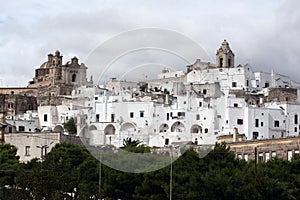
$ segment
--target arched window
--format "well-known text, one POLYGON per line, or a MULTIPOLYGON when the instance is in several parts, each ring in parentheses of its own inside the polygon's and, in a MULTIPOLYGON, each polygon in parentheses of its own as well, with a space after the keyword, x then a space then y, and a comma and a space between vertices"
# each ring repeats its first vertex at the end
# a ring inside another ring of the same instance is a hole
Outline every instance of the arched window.
POLYGON ((73 74, 72 77, 72 82, 76 82, 76 74, 73 74))
POLYGON ((223 58, 220 58, 219 61, 220 67, 223 67, 223 58))
POLYGON ((231 58, 229 58, 228 61, 228 67, 232 66, 231 65, 231 58))

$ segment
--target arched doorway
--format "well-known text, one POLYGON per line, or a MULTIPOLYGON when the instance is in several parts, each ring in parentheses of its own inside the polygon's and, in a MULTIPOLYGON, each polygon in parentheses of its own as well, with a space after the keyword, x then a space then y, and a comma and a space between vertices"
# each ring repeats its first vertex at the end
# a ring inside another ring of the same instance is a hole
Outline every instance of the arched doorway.
POLYGON ((165 123, 161 124, 159 128, 159 132, 167 132, 169 129, 169 125, 165 123))
POLYGON ((178 121, 174 123, 171 127, 171 132, 184 132, 185 130, 184 124, 182 122, 178 121))
POLYGON ((104 130, 105 135, 114 135, 116 130, 114 126, 111 124, 110 124, 106 126, 104 130))
POLYGON ((195 124, 191 127, 190 132, 196 134, 202 133, 202 127, 197 124, 195 124))

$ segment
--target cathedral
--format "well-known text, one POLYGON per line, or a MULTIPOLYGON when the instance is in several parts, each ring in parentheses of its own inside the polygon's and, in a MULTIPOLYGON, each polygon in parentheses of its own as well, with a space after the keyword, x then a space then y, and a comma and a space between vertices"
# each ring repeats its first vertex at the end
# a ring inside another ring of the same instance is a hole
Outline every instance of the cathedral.
POLYGON ((54 56, 53 54, 48 54, 48 60, 42 64, 39 68, 35 70, 35 76, 32 81, 29 81, 28 88, 37 88, 37 100, 39 105, 60 105, 62 98, 66 98, 66 97, 71 95, 72 90, 76 87, 88 84, 87 83, 86 75, 87 67, 83 63, 79 64, 78 58, 74 57, 69 61, 63 65, 63 55, 58 51, 56 51, 54 56))

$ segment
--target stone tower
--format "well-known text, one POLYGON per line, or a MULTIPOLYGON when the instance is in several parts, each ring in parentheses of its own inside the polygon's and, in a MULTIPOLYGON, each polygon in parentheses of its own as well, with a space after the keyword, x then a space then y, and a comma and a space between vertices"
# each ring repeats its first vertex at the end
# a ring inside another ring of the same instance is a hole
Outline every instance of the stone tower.
POLYGON ((62 54, 57 50, 54 55, 52 54, 48 54, 48 60, 42 64, 39 68, 35 70, 35 76, 32 81, 29 81, 28 88, 37 88, 37 101, 38 105, 60 105, 62 100, 66 96, 70 96, 73 89, 80 86, 88 84, 86 76, 87 67, 83 63, 79 64, 77 57, 73 57, 71 60, 64 64, 63 63, 63 58, 62 54))
POLYGON ((233 68, 234 66, 234 56, 235 56, 231 49, 230 50, 229 43, 225 40, 224 40, 221 45, 219 49, 217 50, 216 57, 216 62, 218 67, 223 68, 233 68))

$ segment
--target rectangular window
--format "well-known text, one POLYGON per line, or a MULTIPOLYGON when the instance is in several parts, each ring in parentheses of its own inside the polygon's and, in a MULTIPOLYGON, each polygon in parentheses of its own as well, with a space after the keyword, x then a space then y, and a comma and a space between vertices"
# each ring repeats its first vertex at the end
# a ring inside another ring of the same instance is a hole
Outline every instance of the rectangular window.
POLYGON ((264 124, 265 123, 261 122, 261 126, 264 126, 264 124))
POLYGON ((25 156, 30 156, 30 146, 25 146, 25 156))
POLYGON ((99 122, 100 118, 100 115, 98 114, 96 114, 96 122, 99 122))
POLYGON ((267 163, 270 159, 270 154, 271 153, 267 152, 265 154, 265 160, 267 163))
POLYGON ((115 120, 115 114, 111 114, 111 122, 114 122, 115 120))
POLYGON ((202 107, 202 102, 199 102, 199 107, 202 107))
POLYGON ((196 120, 200 120, 200 115, 198 113, 196 116, 196 120))
POLYGON ((234 103, 234 107, 238 107, 238 103, 234 103))
POLYGON ((207 90, 205 89, 203 89, 203 94, 207 94, 207 90))
POLYGON ((290 149, 287 153, 287 157, 288 161, 291 161, 292 159, 292 151, 290 149))
POLYGON ((294 123, 297 124, 298 124, 298 116, 299 115, 295 114, 294 119, 294 123))
POLYGON ((259 153, 258 156, 258 161, 260 161, 260 162, 264 160, 263 153, 259 153))
POLYGON ((248 154, 244 154, 244 160, 247 161, 248 161, 248 154))
POLYGON ((276 120, 274 122, 274 127, 279 127, 279 122, 280 121, 276 120))
POLYGON ((294 127, 294 132, 298 133, 297 132, 297 127, 294 127))
POLYGON ((249 80, 246 80, 246 86, 249 86, 249 80))
POLYGON ((232 82, 232 87, 237 87, 237 82, 232 82))
POLYGON ((144 116, 144 111, 140 111, 140 117, 143 118, 144 116))
POLYGON ((259 119, 255 119, 255 127, 259 127, 259 119))
POLYGON ((277 156, 276 151, 273 151, 271 155, 272 158, 275 158, 277 156))
POLYGON ((130 118, 134 118, 134 112, 130 112, 130 118))
POLYGON ((269 83, 267 82, 265 82, 265 88, 268 88, 269 87, 269 83))
POLYGON ((167 120, 169 120, 169 118, 170 114, 168 112, 167 114, 167 120))
POLYGON ((47 117, 48 118, 47 114, 44 114, 44 122, 47 122, 48 121, 47 117))
POLYGON ((185 112, 178 112, 178 117, 181 118, 185 117, 185 112))
POLYGON ((205 132, 206 133, 208 133, 208 129, 206 127, 205 132))
POLYGON ((258 132, 253 132, 253 139, 257 139, 259 134, 258 132))
POLYGON ((25 127, 23 126, 19 126, 18 128, 19 132, 24 132, 25 131, 25 127))
POLYGON ((238 125, 242 125, 243 123, 243 119, 237 119, 237 123, 238 125))
POLYGON ((167 137, 165 140, 165 145, 169 145, 169 139, 167 137))

